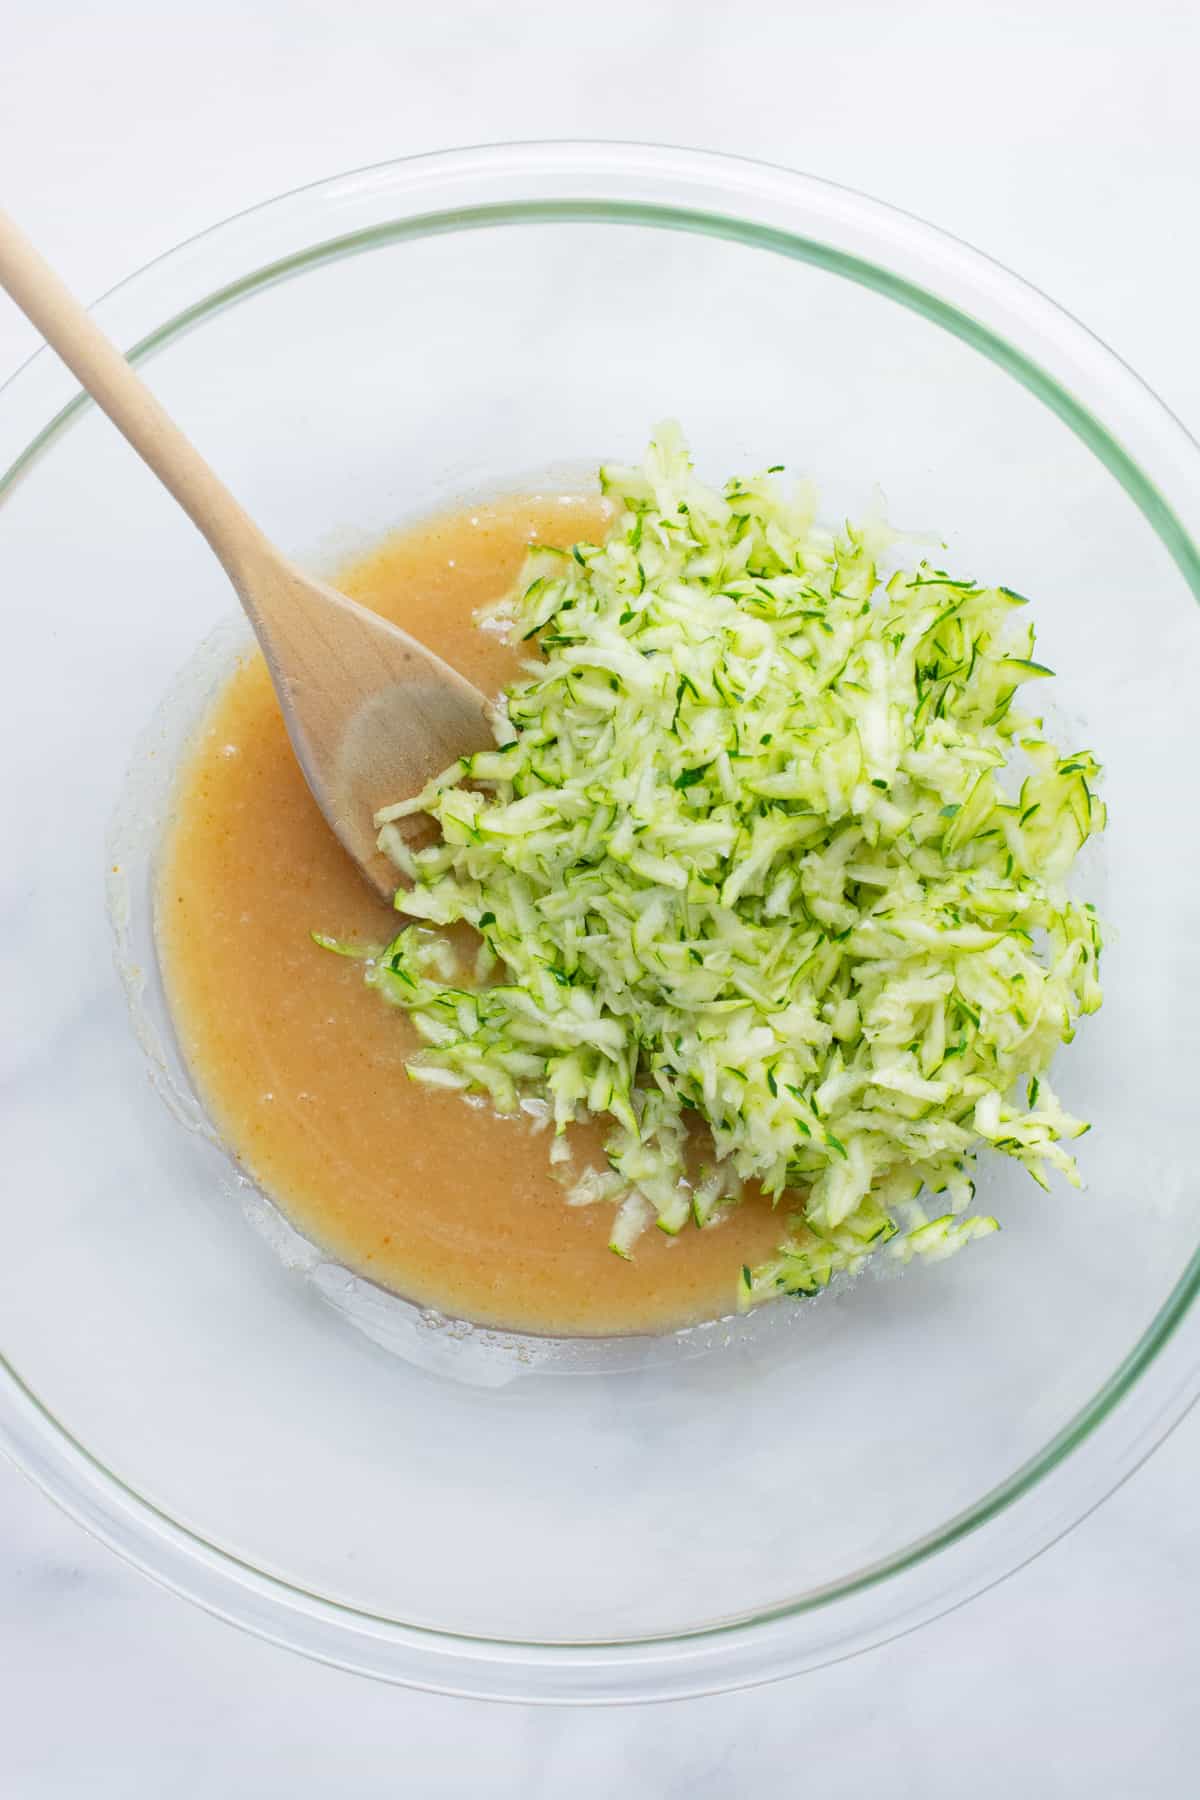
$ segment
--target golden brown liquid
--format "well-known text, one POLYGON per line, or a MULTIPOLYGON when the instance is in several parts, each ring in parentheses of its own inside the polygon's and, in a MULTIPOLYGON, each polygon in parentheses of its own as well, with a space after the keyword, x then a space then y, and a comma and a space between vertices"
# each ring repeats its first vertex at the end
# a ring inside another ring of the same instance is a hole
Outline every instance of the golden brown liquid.
MULTIPOLYGON (((563 1334, 662 1330, 732 1310, 741 1266, 761 1260, 780 1239, 785 1220, 756 1198, 704 1233, 690 1226, 674 1241, 652 1228, 639 1240, 630 1263, 607 1250, 612 1206, 569 1207, 548 1166, 548 1136, 535 1134, 524 1117, 503 1118, 454 1094, 410 1082, 403 1066, 418 1044, 408 1019, 364 985, 361 967, 313 945, 310 930, 379 945, 395 935, 398 917, 371 894, 323 821, 294 760, 263 662, 256 653, 240 664, 215 704, 180 781, 158 892, 159 947, 181 1044, 218 1129, 246 1169, 305 1233, 343 1263, 418 1302, 489 1325, 563 1334)), ((513 584, 530 540, 566 544, 605 534, 601 501, 541 497, 491 505, 436 519, 391 540, 337 579, 342 590, 408 629, 484 690, 495 693, 514 674, 521 654, 474 627, 471 613, 513 584)), ((578 1157, 604 1167, 598 1127, 573 1133, 578 1157)))

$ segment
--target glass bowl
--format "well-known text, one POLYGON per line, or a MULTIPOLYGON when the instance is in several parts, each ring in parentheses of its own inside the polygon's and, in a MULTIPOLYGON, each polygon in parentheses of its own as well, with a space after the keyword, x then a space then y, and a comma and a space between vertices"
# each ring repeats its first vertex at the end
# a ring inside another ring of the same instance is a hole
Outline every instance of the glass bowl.
POLYGON ((176 756, 233 643, 231 592, 207 549, 48 352, 32 358, 0 398, 0 586, 6 597, 3 874, 5 1232, 0 1440, 45 1490, 119 1552, 208 1609, 300 1651, 375 1676, 479 1696, 574 1701, 669 1697, 779 1677, 845 1655, 933 1617, 1041 1550, 1123 1479, 1181 1414, 1197 1389, 1197 1187, 1191 1137, 1200 973, 1192 769, 1200 737, 1200 453, 1156 399, 1085 330, 1009 273, 922 223, 818 180, 705 154, 617 145, 539 144, 457 152, 369 169, 278 199, 181 246, 112 293, 96 312, 268 532, 306 566, 327 570, 399 523, 459 497, 638 452, 657 419, 679 417, 705 474, 781 461, 818 477, 831 514, 863 507, 878 482, 896 524, 945 533, 952 566, 1032 595, 1065 729, 1103 757, 1111 825, 1087 881, 1110 926, 1105 1006, 1060 1063, 1063 1100, 1096 1123, 1081 1152, 1087 1191, 1042 1193, 1015 1168, 987 1169, 987 1201, 1006 1229, 958 1258, 673 1338, 570 1345, 490 1334, 406 1308, 329 1264, 232 1174, 177 1066, 157 984, 145 895, 176 756), (119 945, 114 973, 103 870, 119 945))

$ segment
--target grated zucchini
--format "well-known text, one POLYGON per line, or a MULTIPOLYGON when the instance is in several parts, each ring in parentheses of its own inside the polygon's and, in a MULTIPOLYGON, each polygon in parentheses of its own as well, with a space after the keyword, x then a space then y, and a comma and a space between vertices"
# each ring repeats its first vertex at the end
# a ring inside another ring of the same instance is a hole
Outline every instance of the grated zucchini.
POLYGON ((454 765, 417 796, 379 813, 380 841, 411 885, 396 896, 410 923, 364 967, 367 981, 412 1017, 424 1041, 413 1078, 485 1093, 501 1112, 541 1100, 559 1135, 585 1114, 609 1116, 608 1168, 567 1198, 615 1205, 611 1248, 627 1257, 648 1222, 671 1234, 708 1225, 753 1182, 780 1200, 780 1249, 737 1283, 743 1305, 779 1292, 810 1295, 878 1250, 941 1258, 997 1224, 972 1212, 971 1162, 985 1144, 1020 1163, 1044 1186, 1049 1170, 1080 1180, 1066 1143, 1087 1128, 1064 1112, 1045 1077, 1055 1050, 1100 1003, 1098 917, 1064 886, 1079 847, 1105 823, 1092 753, 1062 754, 1015 704, 1019 688, 1051 673, 1033 660, 1034 628, 1023 597, 921 565, 880 584, 875 564, 892 540, 882 524, 823 530, 807 486, 789 496, 770 473, 714 491, 698 482, 676 427, 661 428, 642 466, 601 471, 620 516, 605 543, 533 551, 517 590, 491 612, 490 624, 541 649, 498 709, 497 747, 454 765), (472 924, 486 945, 473 979, 459 975, 442 927, 472 924), (442 841, 414 853, 396 823, 421 811, 438 823, 442 841), (690 1119, 707 1126, 707 1161, 697 1171, 690 1119), (921 1191, 941 1196, 939 1217, 926 1219, 921 1191))

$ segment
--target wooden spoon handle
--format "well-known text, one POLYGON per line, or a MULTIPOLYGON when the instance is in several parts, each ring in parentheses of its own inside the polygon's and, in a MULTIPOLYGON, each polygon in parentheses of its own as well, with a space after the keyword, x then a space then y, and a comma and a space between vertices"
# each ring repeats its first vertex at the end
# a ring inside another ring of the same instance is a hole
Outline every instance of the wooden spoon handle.
POLYGON ((122 355, 12 221, 0 209, 0 283, 207 538, 241 594, 248 568, 263 556, 277 554, 122 355))

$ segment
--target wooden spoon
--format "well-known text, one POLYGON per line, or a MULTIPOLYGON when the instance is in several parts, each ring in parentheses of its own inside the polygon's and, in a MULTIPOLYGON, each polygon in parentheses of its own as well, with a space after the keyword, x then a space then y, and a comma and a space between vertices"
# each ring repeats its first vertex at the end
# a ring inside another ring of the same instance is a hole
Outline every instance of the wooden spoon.
POLYGON ((384 805, 409 797, 456 758, 493 742, 484 695, 411 636, 296 568, 258 529, 122 356, 13 223, 0 211, 0 282, 200 530, 225 568, 264 653, 295 754, 318 805, 342 844, 380 894, 391 900, 399 882, 394 868, 377 847, 373 814, 384 805))

